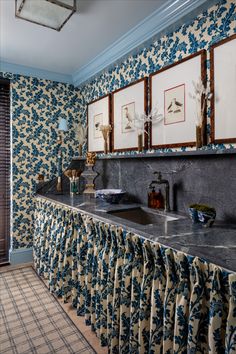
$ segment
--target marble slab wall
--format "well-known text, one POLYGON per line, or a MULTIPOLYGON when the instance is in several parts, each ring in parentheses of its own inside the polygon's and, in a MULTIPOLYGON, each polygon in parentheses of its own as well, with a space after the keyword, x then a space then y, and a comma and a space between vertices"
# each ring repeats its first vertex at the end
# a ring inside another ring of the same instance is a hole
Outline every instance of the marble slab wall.
POLYGON ((121 188, 127 191, 129 198, 135 201, 147 204, 147 198, 150 182, 156 177, 152 174, 156 171, 161 171, 164 178, 169 180, 170 184, 170 199, 171 209, 182 212, 187 212, 188 206, 192 203, 203 203, 211 205, 215 207, 217 212, 217 219, 229 222, 236 221, 236 155, 213 156, 194 156, 149 158, 98 160, 94 169, 100 174, 96 180, 96 189, 105 188, 121 188))

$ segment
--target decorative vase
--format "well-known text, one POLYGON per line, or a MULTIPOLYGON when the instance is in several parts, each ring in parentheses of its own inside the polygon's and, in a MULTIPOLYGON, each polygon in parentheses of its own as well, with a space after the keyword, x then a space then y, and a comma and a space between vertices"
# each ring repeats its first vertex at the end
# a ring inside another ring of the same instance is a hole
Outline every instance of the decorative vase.
POLYGON ((189 213, 191 220, 192 218, 193 223, 200 223, 205 227, 211 227, 215 220, 216 216, 216 212, 214 211, 204 211, 198 210, 195 208, 188 208, 189 213))
POLYGON ((82 156, 82 144, 79 144, 79 156, 82 156))
POLYGON ((188 208, 189 213, 190 217, 193 222, 194 223, 195 223, 199 222, 198 213, 196 209, 194 208, 188 208))
POLYGON ((94 198, 95 196, 95 186, 94 181, 98 174, 97 172, 93 171, 94 165, 95 165, 96 153, 94 153, 88 152, 87 154, 86 165, 85 163, 86 168, 85 169, 81 175, 84 179, 85 177, 85 188, 83 192, 84 195, 89 197, 90 198, 94 198))
POLYGON ((138 151, 141 152, 143 151, 143 134, 139 134, 138 137, 138 151))
POLYGON ((196 147, 197 149, 202 147, 203 145, 203 137, 202 130, 202 126, 198 126, 197 124, 196 129, 196 147))
POLYGON ((62 194, 62 180, 61 176, 58 176, 57 179, 56 190, 58 194, 62 194))
POLYGON ((106 137, 104 140, 104 154, 107 154, 108 152, 108 142, 106 137))
POLYGON ((207 227, 211 227, 212 226, 214 222, 216 217, 216 213, 214 212, 207 211, 209 212, 198 211, 198 217, 199 221, 203 224, 203 226, 207 227))
POLYGON ((89 164, 85 164, 86 168, 81 175, 81 176, 85 178, 85 188, 82 194, 89 195, 92 197, 96 196, 95 195, 95 186, 94 181, 98 174, 97 172, 93 171, 93 167, 95 166, 89 164))

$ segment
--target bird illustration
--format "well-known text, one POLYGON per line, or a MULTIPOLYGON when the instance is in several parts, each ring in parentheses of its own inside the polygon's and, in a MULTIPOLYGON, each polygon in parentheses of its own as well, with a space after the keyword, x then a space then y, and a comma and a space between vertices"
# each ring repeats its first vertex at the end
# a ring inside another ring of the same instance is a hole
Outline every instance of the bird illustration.
POLYGON ((100 122, 96 122, 98 123, 95 123, 95 129, 98 130, 99 130, 100 122))
POLYGON ((168 113, 173 113, 171 112, 176 113, 181 112, 181 107, 182 109, 183 104, 177 101, 176 98, 173 98, 170 104, 167 109, 168 113))
POLYGON ((131 125, 133 120, 131 115, 128 110, 128 107, 125 107, 124 110, 124 115, 128 122, 127 123, 125 127, 125 129, 132 129, 132 126, 131 125))

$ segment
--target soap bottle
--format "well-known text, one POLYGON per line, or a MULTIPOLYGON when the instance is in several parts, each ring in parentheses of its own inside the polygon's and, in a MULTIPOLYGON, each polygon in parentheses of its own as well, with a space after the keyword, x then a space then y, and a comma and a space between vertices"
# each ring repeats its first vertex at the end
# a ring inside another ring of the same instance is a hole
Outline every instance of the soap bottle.
POLYGON ((155 191, 155 187, 154 186, 150 188, 152 188, 152 191, 148 193, 148 207, 152 208, 156 208, 156 198, 158 193, 155 191))
POLYGON ((159 209, 164 209, 164 198, 161 192, 161 190, 160 188, 157 194, 156 192, 156 208, 159 209))
POLYGON ((160 188, 158 192, 155 191, 155 187, 153 185, 152 190, 152 191, 148 193, 148 207, 158 209, 163 209, 164 207, 164 198, 161 192, 161 190, 160 188))

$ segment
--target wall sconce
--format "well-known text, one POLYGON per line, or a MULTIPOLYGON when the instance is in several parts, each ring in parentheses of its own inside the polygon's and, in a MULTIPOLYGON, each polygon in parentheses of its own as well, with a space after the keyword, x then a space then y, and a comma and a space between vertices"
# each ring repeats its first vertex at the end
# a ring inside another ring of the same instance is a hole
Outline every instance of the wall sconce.
POLYGON ((59 131, 58 139, 57 139, 59 144, 59 141, 61 145, 62 143, 62 132, 66 132, 68 131, 68 127, 67 122, 65 118, 60 118, 58 129, 59 131))
POLYGON ((59 134, 57 140, 59 146, 58 149, 58 159, 57 178, 57 185, 56 187, 57 193, 62 194, 62 151, 61 147, 62 143, 62 132, 66 132, 68 131, 68 127, 67 122, 65 118, 60 118, 58 129, 59 130, 59 134))

